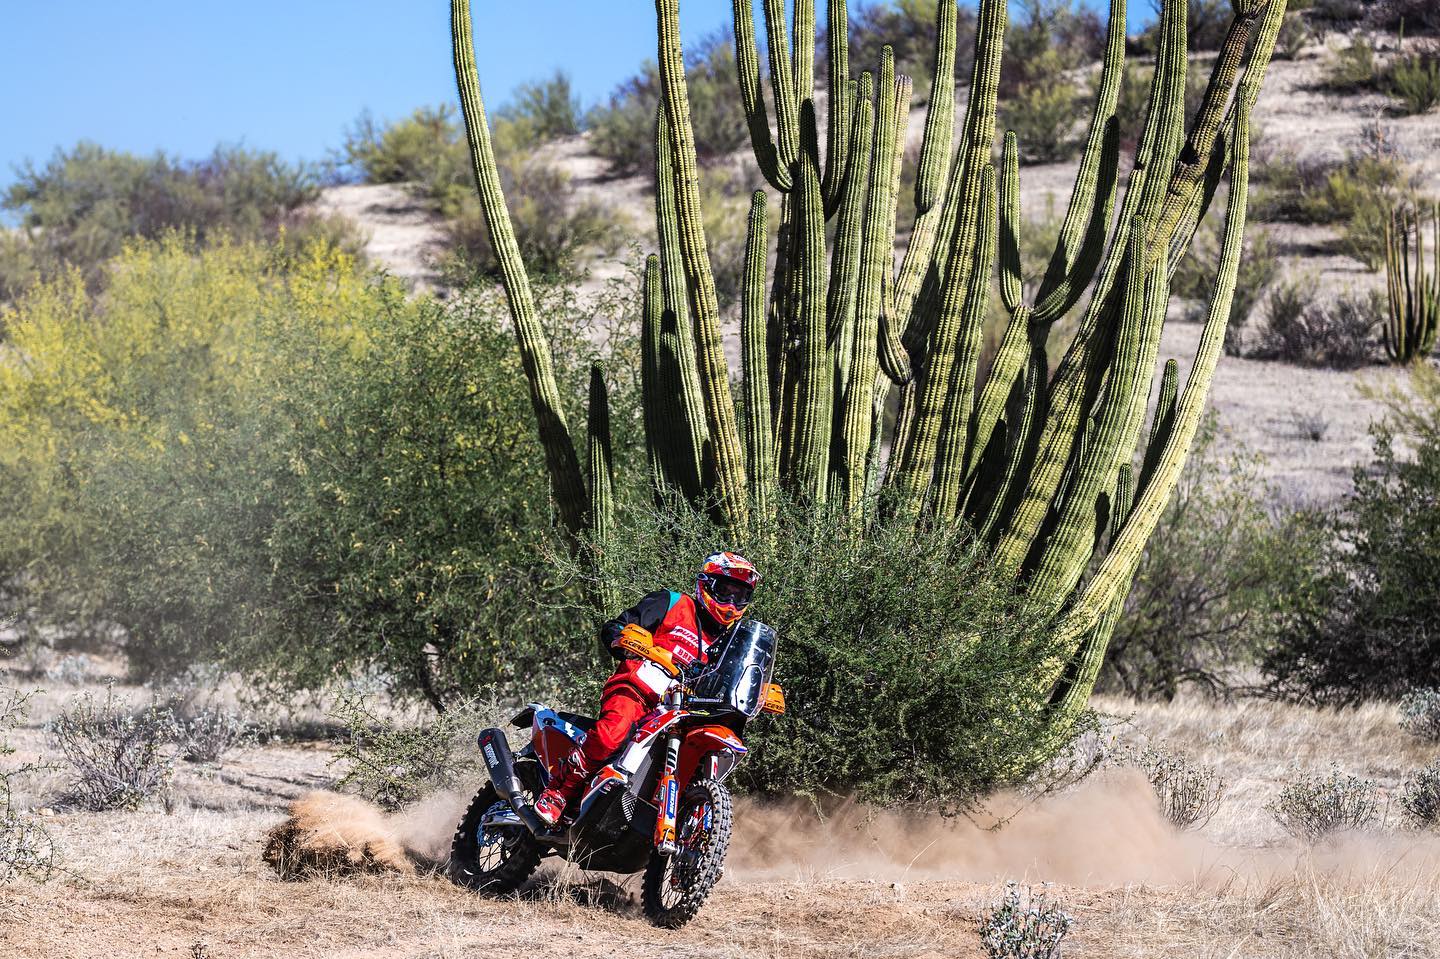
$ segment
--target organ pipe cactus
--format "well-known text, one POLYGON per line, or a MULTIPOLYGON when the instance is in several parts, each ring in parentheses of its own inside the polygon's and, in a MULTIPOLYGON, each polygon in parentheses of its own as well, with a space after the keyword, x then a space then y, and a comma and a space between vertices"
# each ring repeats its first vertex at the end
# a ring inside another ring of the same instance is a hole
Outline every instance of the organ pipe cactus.
POLYGON ((1440 326, 1440 205, 1430 211, 1431 240, 1428 264, 1423 221, 1418 213, 1396 212, 1386 225, 1386 268, 1389 311, 1384 330, 1384 341, 1388 355, 1396 362, 1407 363, 1426 357, 1434 347, 1440 326))
MULTIPOLYGON (((845 0, 827 1, 828 93, 820 110, 813 82, 816 37, 814 0, 796 0, 789 24, 782 0, 762 0, 768 70, 762 70, 752 0, 732 0, 739 92, 761 181, 779 197, 779 242, 771 260, 764 239, 771 200, 757 191, 752 204, 740 303, 744 407, 737 417, 720 336, 721 314, 705 245, 679 37, 678 0, 656 0, 661 88, 656 203, 660 256, 646 262, 641 370, 647 447, 655 489, 683 486, 698 456, 703 488, 687 496, 716 498, 719 517, 739 543, 768 531, 779 496, 840 512, 861 536, 875 523, 969 523, 1004 566, 1052 609, 1058 653, 1043 666, 1057 716, 1073 717, 1089 696, 1142 550, 1178 480, 1209 389, 1235 284, 1245 219, 1250 117, 1285 10, 1285 0, 1238 0, 1199 108, 1186 126, 1187 2, 1164 3, 1144 127, 1121 189, 1117 106, 1124 73, 1126 1, 1110 0, 1110 23, 1085 144, 1059 234, 1034 293, 1026 290, 1018 240, 1022 192, 1017 139, 1005 133, 996 165, 997 105, 1008 8, 1007 0, 980 0, 968 95, 961 116, 955 99, 956 9, 951 0, 937 4, 932 93, 924 119, 913 202, 916 216, 897 269, 896 210, 910 114, 911 79, 896 72, 892 51, 850 75, 845 0), (1173 272, 1227 175, 1230 183, 1220 261, 1200 348, 1183 387, 1173 361, 1162 367, 1159 406, 1144 429, 1173 272), (1004 333, 989 367, 981 362, 997 278, 1004 333), (1054 330, 1076 331, 1052 361, 1054 330), (671 328, 694 340, 665 346, 671 328)), ((457 78, 477 177, 539 411, 551 410, 546 347, 537 332, 498 190, 470 48, 467 0, 452 0, 457 78)), ((541 423, 557 503, 577 493, 561 434, 549 412, 541 423)))

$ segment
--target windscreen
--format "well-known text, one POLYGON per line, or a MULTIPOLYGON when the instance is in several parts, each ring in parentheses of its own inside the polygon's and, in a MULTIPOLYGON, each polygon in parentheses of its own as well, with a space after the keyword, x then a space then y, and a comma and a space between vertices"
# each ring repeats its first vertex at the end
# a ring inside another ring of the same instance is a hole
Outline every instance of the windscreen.
POLYGON ((690 700, 696 704, 706 703, 733 709, 750 717, 757 715, 763 701, 763 686, 770 680, 773 669, 777 640, 774 630, 759 621, 741 621, 710 653, 711 664, 693 681, 690 700))

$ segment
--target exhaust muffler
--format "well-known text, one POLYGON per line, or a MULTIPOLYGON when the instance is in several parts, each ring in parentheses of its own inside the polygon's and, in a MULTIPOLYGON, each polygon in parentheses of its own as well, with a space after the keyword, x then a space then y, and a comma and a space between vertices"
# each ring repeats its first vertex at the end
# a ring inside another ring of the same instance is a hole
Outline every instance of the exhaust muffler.
POLYGON ((504 732, 497 728, 487 728, 479 734, 478 741, 490 778, 498 793, 507 800, 518 817, 532 833, 538 836, 547 836, 552 833, 539 818, 529 800, 525 795, 524 788, 515 772, 513 755, 504 732))

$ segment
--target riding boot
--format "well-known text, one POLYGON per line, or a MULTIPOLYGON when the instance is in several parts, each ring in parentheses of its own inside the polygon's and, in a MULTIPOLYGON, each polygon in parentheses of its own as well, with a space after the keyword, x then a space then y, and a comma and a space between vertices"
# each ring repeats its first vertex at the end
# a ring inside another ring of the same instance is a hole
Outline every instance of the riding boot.
POLYGON ((592 771, 581 747, 577 747, 562 761, 560 771, 536 800, 535 810, 540 819, 551 827, 558 825, 564 816, 568 806, 579 798, 590 777, 592 771))

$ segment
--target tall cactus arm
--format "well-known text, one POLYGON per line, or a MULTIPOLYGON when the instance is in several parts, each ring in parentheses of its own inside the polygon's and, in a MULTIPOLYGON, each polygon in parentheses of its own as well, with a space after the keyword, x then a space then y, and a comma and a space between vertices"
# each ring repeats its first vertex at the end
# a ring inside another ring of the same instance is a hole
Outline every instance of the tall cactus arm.
POLYGON ((748 219, 742 301, 742 359, 745 395, 745 429, 747 441, 747 472, 750 478, 753 504, 758 522, 766 522, 770 516, 775 483, 774 444, 766 337, 766 313, 765 282, 767 231, 767 199, 764 190, 757 190, 753 195, 748 219))
POLYGON ((613 460, 607 387, 603 362, 596 361, 591 365, 587 425, 590 484, 590 528, 593 540, 601 544, 607 542, 612 532, 614 511, 614 493, 613 460))
POLYGON ((850 172, 843 191, 835 237, 827 305, 828 324, 827 338, 834 343, 841 335, 841 330, 853 323, 863 246, 863 229, 869 186, 873 133, 872 76, 865 71, 856 86, 856 107, 848 146, 851 156, 846 165, 850 172))
MULTIPOLYGON (((1149 484, 1143 489, 1113 545, 1077 599, 1057 625, 1057 645, 1067 659, 1097 626, 1128 584, 1180 476, 1203 413, 1215 369, 1221 353, 1241 256, 1247 197, 1249 153, 1249 117, 1253 100, 1243 95, 1237 99, 1231 186, 1219 268, 1212 288, 1211 303, 1191 372, 1177 406, 1173 427, 1149 484)), ((1073 688, 1061 704, 1062 710, 1077 710, 1089 698, 1090 688, 1073 688)), ((1054 677, 1060 677, 1065 659, 1051 662, 1054 677)))
MULTIPOLYGON (((814 65, 816 36, 815 0, 791 0, 793 18, 791 31, 793 71, 795 86, 795 101, 801 105, 807 100, 814 100, 814 65)), ((815 144, 817 167, 819 162, 818 140, 815 144)), ((802 127, 802 148, 804 132, 802 127)))
POLYGON ((916 175, 915 202, 917 214, 923 214, 934 206, 942 194, 942 188, 947 177, 954 131, 956 36, 957 9, 954 0, 942 0, 937 5, 935 60, 933 83, 916 175))
POLYGON ((669 427, 676 432, 672 443, 683 453, 686 475, 683 490, 693 503, 704 498, 705 464, 708 430, 686 289, 686 275, 679 234, 680 228, 675 199, 674 164, 664 103, 657 110, 655 141, 656 175, 655 203, 664 308, 662 323, 662 343, 670 355, 668 362, 680 418, 669 427))
POLYGON ((788 461, 791 471, 787 486, 806 501, 822 504, 827 499, 833 379, 826 339, 825 297, 824 213, 814 149, 818 147, 812 102, 807 100, 801 109, 802 147, 795 174, 798 222, 800 343, 794 419, 793 453, 788 461))
POLYGON ((1160 389, 1140 473, 1136 481, 1136 489, 1142 494, 1153 475, 1170 434, 1173 430, 1178 392, 1178 365, 1174 359, 1168 359, 1162 374, 1160 389))
POLYGON ((941 420, 932 505, 936 516, 944 522, 951 522, 960 510, 961 487, 970 453, 969 436, 983 326, 989 300, 991 269, 995 258, 997 242, 997 199, 993 192, 985 195, 982 210, 980 239, 976 248, 965 297, 948 392, 941 420))
POLYGON ((827 33, 829 112, 827 128, 827 146, 822 185, 828 216, 840 206, 850 158, 851 125, 855 121, 852 109, 855 91, 849 77, 848 34, 848 14, 846 0, 827 0, 827 33))
MULTIPOLYGON (((881 275, 881 310, 878 322, 879 349, 878 356, 880 367, 890 381, 902 386, 910 382, 912 375, 909 359, 901 340, 901 327, 893 318, 896 314, 894 299, 893 252, 888 249, 883 252, 881 275)), ((913 86, 911 78, 900 74, 896 81, 894 113, 896 119, 888 192, 884 200, 885 219, 882 235, 894 238, 896 230, 898 197, 908 132, 909 110, 913 86)), ((879 391, 888 389, 882 384, 879 391)))
POLYGON ((1053 253, 1035 300, 1037 307, 1037 322, 1048 324, 1068 312, 1079 299, 1092 278, 1103 253, 1118 176, 1119 137, 1116 110, 1124 73, 1126 0, 1111 0, 1105 51, 1090 126, 1068 206, 1053 253))
POLYGON ((675 165, 676 201, 682 251, 695 326, 698 357, 721 512, 727 527, 742 530, 747 524, 748 500, 743 459, 720 329, 718 301, 706 245, 699 194, 696 153, 689 108, 679 30, 678 0, 656 0, 660 78, 675 165))
POLYGON ((647 455, 650 471, 652 489, 661 497, 669 487, 676 485, 662 439, 662 432, 668 424, 664 422, 662 408, 664 403, 660 369, 660 327, 663 308, 658 255, 647 256, 642 285, 641 354, 641 398, 647 455))
POLYGON ((1003 303, 1007 311, 1013 314, 1022 304, 1022 266, 1019 245, 1019 214, 1018 145, 1014 131, 1006 131, 1003 142, 1000 175, 998 179, 1000 291, 1003 303))
POLYGON ((784 0, 762 0, 768 47, 771 86, 775 104, 779 162, 782 169, 790 171, 798 156, 799 146, 799 102, 797 98, 787 32, 784 0))
POLYGON ((451 0, 451 23, 453 62, 472 167, 486 224, 487 235, 501 267, 503 283, 524 367, 557 508, 565 528, 573 535, 584 530, 588 499, 578 457, 567 424, 554 375, 552 354, 542 324, 537 320, 528 277, 507 210, 491 142, 475 62, 469 0, 451 0))
POLYGON ((769 126, 768 112, 761 89, 761 79, 752 5, 751 0, 733 0, 734 38, 737 74, 742 107, 745 114, 754 155, 762 176, 777 190, 787 193, 791 188, 789 170, 779 163, 777 148, 769 126))

